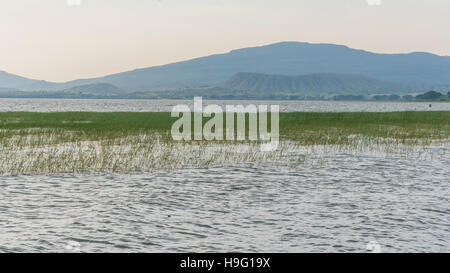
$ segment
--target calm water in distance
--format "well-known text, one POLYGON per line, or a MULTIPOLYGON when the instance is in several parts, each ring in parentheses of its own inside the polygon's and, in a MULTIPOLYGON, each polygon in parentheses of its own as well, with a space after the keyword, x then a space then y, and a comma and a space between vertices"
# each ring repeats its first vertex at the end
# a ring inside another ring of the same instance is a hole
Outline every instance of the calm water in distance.
MULTIPOLYGON (((0 112, 16 111, 39 112, 83 111, 102 112, 170 112, 175 105, 182 104, 188 104, 193 110, 193 100, 101 100, 79 99, 0 99, 0 112)), ((429 110, 450 111, 450 102, 439 102, 431 103, 433 107, 429 107, 430 103, 426 102, 346 102, 324 101, 242 101, 232 100, 230 101, 204 101, 204 105, 210 104, 227 105, 243 104, 268 105, 280 105, 280 111, 285 112, 378 112, 405 111, 425 111, 429 110)))

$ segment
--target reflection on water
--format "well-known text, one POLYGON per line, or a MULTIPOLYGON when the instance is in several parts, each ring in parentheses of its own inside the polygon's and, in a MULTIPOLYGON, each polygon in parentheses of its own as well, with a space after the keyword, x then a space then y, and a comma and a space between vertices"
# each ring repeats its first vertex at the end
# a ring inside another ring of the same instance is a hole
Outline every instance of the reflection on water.
MULTIPOLYGON (((0 112, 15 111, 42 112, 79 111, 106 112, 170 112, 175 105, 182 104, 186 104, 192 106, 193 100, 102 100, 80 99, 0 99, 0 112)), ((227 105, 243 104, 270 105, 280 105, 281 112, 374 112, 411 111, 424 111, 433 110, 446 111, 450 110, 450 102, 440 102, 432 103, 432 108, 429 107, 430 103, 426 102, 347 102, 325 101, 221 101, 209 101, 205 100, 204 105, 210 104, 227 105)))
POLYGON ((332 155, 321 163, 302 164, 294 168, 263 166, 252 164, 204 169, 193 169, 126 175, 116 174, 41 176, 0 176, 0 251, 69 252, 77 251, 86 252, 161 252, 204 251, 323 252, 360 252, 378 245, 383 252, 397 252, 450 251, 450 220, 449 197, 450 147, 436 147, 433 156, 421 159, 393 154, 380 156, 372 154, 351 155, 344 153, 332 155))

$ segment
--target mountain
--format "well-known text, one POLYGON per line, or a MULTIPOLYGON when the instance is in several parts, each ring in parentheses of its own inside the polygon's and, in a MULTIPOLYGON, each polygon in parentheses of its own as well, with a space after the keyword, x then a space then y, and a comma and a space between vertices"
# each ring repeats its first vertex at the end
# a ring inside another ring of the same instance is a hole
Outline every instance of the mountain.
POLYGON ((398 93, 407 93, 413 90, 410 86, 394 83, 360 75, 346 74, 313 74, 297 76, 293 76, 271 75, 255 73, 245 73, 241 72, 234 76, 222 86, 228 89, 235 90, 249 91, 261 93, 282 93, 310 95, 315 94, 368 94, 387 93, 391 94, 398 93))
POLYGON ((0 89, 5 90, 13 90, 11 89, 18 90, 53 90, 59 86, 63 86, 63 84, 59 84, 45 81, 31 79, 23 77, 8 73, 4 71, 0 71, 0 89))
POLYGON ((8 73, 3 71, 0 71, 0 88, 5 89, 9 89, 22 88, 35 82, 34 80, 29 79, 11 74, 8 73))
POLYGON ((404 54, 383 54, 354 49, 342 45, 326 44, 315 44, 295 42, 284 42, 271 45, 234 50, 227 53, 208 56, 161 66, 157 66, 120 73, 98 78, 85 79, 64 83, 53 83, 32 80, 8 74, 0 74, 0 87, 27 90, 61 90, 76 86, 97 83, 107 83, 112 84, 128 92, 135 92, 176 89, 188 87, 213 86, 223 83, 237 73, 243 71, 256 73, 284 75, 291 76, 313 74, 354 74, 363 75, 381 80, 408 85, 425 86, 450 85, 450 57, 419 52, 404 54))
POLYGON ((10 88, 4 88, 0 87, 0 92, 11 92, 20 91, 18 89, 10 88))
POLYGON ((123 94, 124 92, 123 90, 111 84, 105 83, 93 83, 95 84, 91 84, 76 86, 72 87, 63 91, 67 93, 86 93, 96 95, 117 94, 123 94))

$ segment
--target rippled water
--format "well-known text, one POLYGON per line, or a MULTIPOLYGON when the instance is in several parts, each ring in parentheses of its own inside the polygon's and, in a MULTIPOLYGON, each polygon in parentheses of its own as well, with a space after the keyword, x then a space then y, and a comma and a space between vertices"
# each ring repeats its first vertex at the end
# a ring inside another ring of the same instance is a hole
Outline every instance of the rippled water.
POLYGON ((306 163, 294 168, 247 165, 126 175, 115 174, 47 176, 5 176, 0 178, 0 251, 64 252, 69 251, 94 252, 208 252, 212 251, 313 252, 365 252, 369 241, 376 241, 384 252, 450 252, 450 218, 449 197, 450 147, 433 147, 425 158, 405 157, 395 153, 390 155, 363 154, 359 155, 337 154, 324 159, 322 163, 306 163))
MULTIPOLYGON (((450 215, 449 200, 450 146, 432 146, 420 156, 407 156, 397 153, 347 153, 343 151, 327 154, 319 160, 306 160, 304 164, 283 168, 268 165, 240 164, 203 169, 187 169, 129 174, 97 174, 14 176, 0 176, 0 252, 202 252, 325 252, 365 252, 368 246, 379 245, 382 252, 450 252, 450 215)), ((170 111, 174 105, 182 103, 192 105, 192 101, 158 100, 92 100, 0 99, 0 111, 37 111, 42 112, 65 111, 170 111)), ((280 111, 311 111, 324 112, 367 111, 376 112, 389 111, 450 110, 450 103, 433 103, 430 110, 429 103, 364 102, 324 102, 208 101, 204 104, 280 104, 280 111)))
MULTIPOLYGON (((102 100, 80 99, 0 99, 0 112, 15 111, 44 112, 77 111, 108 112, 170 112, 175 105, 182 104, 186 104, 192 107, 194 101, 190 100, 102 100)), ((347 102, 325 101, 219 101, 212 101, 204 101, 205 105, 209 104, 228 105, 242 104, 271 105, 280 105, 280 111, 285 112, 294 112, 298 111, 305 112, 380 112, 403 111, 414 111, 441 110, 450 111, 450 103, 446 102, 442 102, 432 103, 432 108, 429 107, 430 103, 426 102, 347 102)))

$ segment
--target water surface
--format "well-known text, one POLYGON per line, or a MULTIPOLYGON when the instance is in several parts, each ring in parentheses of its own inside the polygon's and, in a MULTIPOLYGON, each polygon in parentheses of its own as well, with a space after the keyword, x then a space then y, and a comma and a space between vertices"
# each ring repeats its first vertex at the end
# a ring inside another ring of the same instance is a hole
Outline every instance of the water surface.
MULTIPOLYGON (((40 112, 65 112, 69 111, 96 112, 170 112, 175 105, 182 104, 188 104, 193 110, 193 100, 103 100, 81 99, 0 99, 0 112, 15 111, 40 112)), ((426 111, 430 110, 441 111, 450 111, 450 102, 441 102, 431 103, 432 107, 429 107, 430 103, 426 102, 348 102, 326 101, 240 101, 236 100, 226 101, 221 101, 205 100, 203 105, 212 104, 217 104, 223 106, 241 104, 245 105, 249 104, 262 105, 280 105, 280 111, 285 112, 381 112, 404 111, 426 111)))
MULTIPOLYGON (((450 147, 443 145, 429 148, 420 156, 405 156, 401 154, 341 153, 327 155, 319 161, 308 161, 295 167, 286 167, 252 164, 239 164, 202 169, 187 168, 179 170, 129 174, 84 174, 17 176, 0 176, 0 252, 185 252, 365 252, 369 242, 376 241, 384 252, 450 252, 450 216, 449 199, 450 147)), ((192 106, 192 101, 156 100, 81 100, 39 99, 0 99, 0 111, 29 111, 44 112, 67 111, 131 111, 138 112, 171 111, 173 106, 182 103, 192 106)), ((205 104, 279 104, 281 111, 339 112, 360 111, 379 112, 396 111, 450 110, 450 103, 427 103, 298 101, 294 102, 240 101, 206 101, 205 104)))
POLYGON ((244 164, 203 169, 187 169, 168 172, 142 173, 127 175, 116 174, 41 176, 0 176, 0 252, 18 251, 51 252, 79 251, 84 252, 271 252, 364 252, 369 241, 377 241, 383 252, 450 252, 450 218, 449 197, 450 147, 432 147, 425 158, 406 157, 396 154, 380 156, 370 154, 350 155, 344 153, 331 156, 320 163, 307 162, 295 168, 285 168, 244 164))

